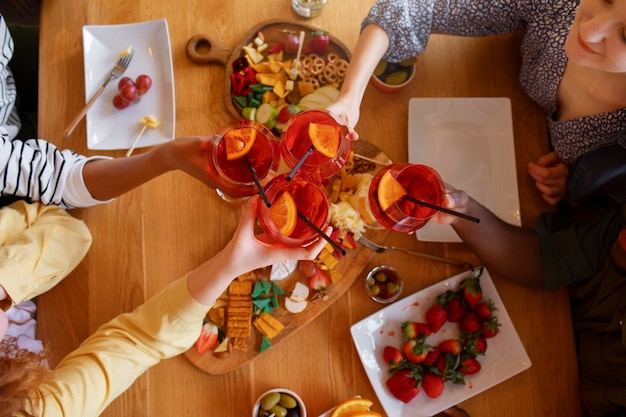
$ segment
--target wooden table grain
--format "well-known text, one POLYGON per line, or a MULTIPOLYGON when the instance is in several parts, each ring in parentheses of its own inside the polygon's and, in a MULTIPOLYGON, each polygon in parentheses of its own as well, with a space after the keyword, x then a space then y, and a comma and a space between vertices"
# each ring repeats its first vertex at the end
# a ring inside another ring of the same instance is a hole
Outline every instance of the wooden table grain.
MULTIPOLYGON (((83 262, 59 286, 39 297, 39 335, 56 354, 53 365, 105 321, 140 304, 158 290, 217 252, 231 237, 239 216, 200 182, 176 171, 158 178, 106 205, 74 211, 91 229, 95 242, 83 262)), ((358 38, 360 23, 375 0, 329 1, 322 15, 306 21, 292 13, 289 0, 183 0, 179 1, 149 0, 125 1, 55 0, 42 2, 40 60, 40 137, 87 155, 102 154, 123 158, 124 151, 88 151, 85 126, 82 122, 69 139, 61 133, 84 103, 82 26, 128 23, 167 18, 173 53, 177 114, 176 135, 210 135, 232 119, 223 101, 225 68, 218 65, 196 65, 185 54, 186 41, 195 34, 208 34, 226 47, 234 47, 251 27, 270 19, 291 19, 327 29, 353 50, 358 38)), ((249 416, 254 399, 264 390, 283 385, 302 395, 311 416, 317 416, 344 400, 357 394, 374 400, 376 411, 384 412, 368 380, 349 335, 349 326, 381 308, 367 298, 361 285, 354 285, 318 318, 250 364, 225 375, 210 375, 197 369, 183 356, 167 360, 150 370, 104 412, 104 416, 249 416)), ((512 105, 522 224, 530 225, 545 207, 527 174, 526 165, 548 150, 545 122, 538 109, 525 95, 518 84, 520 33, 480 39, 433 35, 425 54, 419 58, 417 79, 408 87, 397 94, 384 94, 369 86, 364 99, 357 131, 396 161, 407 161, 408 100, 412 97, 510 97, 512 105)), ((473 416, 579 416, 583 414, 577 400, 578 372, 570 311, 566 291, 529 290, 494 277, 495 283, 533 364, 528 370, 460 404, 473 416)), ((458 273, 454 267, 420 259, 404 254, 391 252, 374 256, 367 267, 382 263, 393 265, 406 280, 406 295, 458 273)), ((386 243, 478 263, 463 244, 421 243, 412 236, 390 233, 386 243)))

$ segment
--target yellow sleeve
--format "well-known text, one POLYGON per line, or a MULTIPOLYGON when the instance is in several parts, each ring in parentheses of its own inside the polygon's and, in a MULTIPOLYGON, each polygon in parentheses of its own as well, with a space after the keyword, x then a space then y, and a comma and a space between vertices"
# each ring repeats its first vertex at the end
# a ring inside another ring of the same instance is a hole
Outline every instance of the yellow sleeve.
POLYGON ((87 226, 80 220, 75 218, 57 206, 19 201, 0 209, 0 284, 8 294, 12 305, 30 299, 52 288, 72 271, 82 260, 90 247, 92 239, 87 226))
POLYGON ((128 388, 143 372, 163 359, 175 356, 185 351, 194 344, 200 333, 203 319, 210 308, 200 304, 189 294, 186 276, 173 282, 131 313, 122 314, 100 328, 77 349, 61 361, 54 371, 53 381, 40 388, 41 399, 33 414, 40 416, 80 416, 87 417, 99 415, 111 402, 128 388))

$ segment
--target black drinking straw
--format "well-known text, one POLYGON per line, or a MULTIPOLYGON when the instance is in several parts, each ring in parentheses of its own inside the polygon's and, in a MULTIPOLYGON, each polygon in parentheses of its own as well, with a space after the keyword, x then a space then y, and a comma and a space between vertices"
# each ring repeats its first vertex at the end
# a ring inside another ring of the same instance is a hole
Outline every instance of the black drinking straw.
POLYGON ((407 195, 406 194, 403 198, 416 204, 433 209, 452 215, 477 223, 479 223, 480 219, 466 214, 451 210, 444 207, 432 204, 412 197, 407 195))
POLYGON ((317 234, 318 234, 323 238, 329 243, 330 243, 333 248, 340 253, 345 256, 347 252, 318 227, 307 217, 299 211, 297 213, 299 218, 303 220, 307 225, 315 230, 317 234))
POLYGON ((294 177, 296 173, 301 167, 309 156, 312 154, 315 149, 313 145, 311 145, 300 159, 292 169, 291 171, 286 178, 286 181, 289 182, 294 177))
POLYGON ((247 157, 247 155, 244 155, 244 159, 250 173, 261 196, 265 203, 268 208, 271 207, 271 203, 265 192, 261 183, 258 177, 254 168, 247 157))

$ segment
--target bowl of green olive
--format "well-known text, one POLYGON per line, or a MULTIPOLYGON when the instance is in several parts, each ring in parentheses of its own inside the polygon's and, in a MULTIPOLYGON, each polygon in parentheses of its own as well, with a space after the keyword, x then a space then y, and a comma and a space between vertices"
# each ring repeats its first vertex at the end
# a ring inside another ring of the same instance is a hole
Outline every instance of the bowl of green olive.
POLYGON ((381 265, 375 267, 368 272, 365 281, 365 289, 370 298, 376 302, 385 304, 390 303, 396 300, 400 297, 403 287, 403 282, 396 270, 392 267, 385 265, 381 265))
POLYGON ((285 388, 276 388, 267 391, 258 398, 253 408, 252 417, 307 417, 307 412, 303 401, 297 393, 285 388))
POLYGON ((378 90, 388 93, 397 92, 405 87, 414 79, 416 71, 416 65, 417 59, 413 57, 397 63, 388 62, 384 60, 379 61, 370 80, 370 81, 378 90))

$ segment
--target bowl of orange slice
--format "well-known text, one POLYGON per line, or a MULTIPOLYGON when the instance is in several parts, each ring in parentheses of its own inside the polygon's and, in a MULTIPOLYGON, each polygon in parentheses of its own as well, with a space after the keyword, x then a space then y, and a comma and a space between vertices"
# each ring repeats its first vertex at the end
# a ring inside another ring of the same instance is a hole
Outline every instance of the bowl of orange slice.
POLYGON ((334 408, 318 417, 381 417, 383 416, 379 413, 370 409, 373 404, 371 400, 357 396, 341 403, 334 408))

